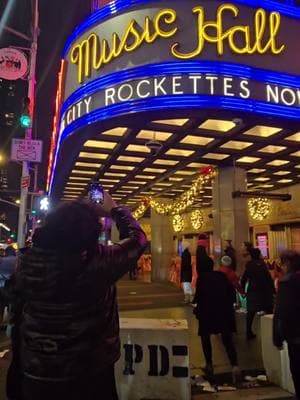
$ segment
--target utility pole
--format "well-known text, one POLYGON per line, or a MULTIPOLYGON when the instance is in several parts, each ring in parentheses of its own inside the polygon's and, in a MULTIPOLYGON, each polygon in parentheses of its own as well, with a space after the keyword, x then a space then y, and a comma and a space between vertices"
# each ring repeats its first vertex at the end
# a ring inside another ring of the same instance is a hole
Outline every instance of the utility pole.
MULTIPOLYGON (((28 97, 30 100, 29 114, 31 119, 31 127, 26 130, 25 138, 30 140, 32 137, 32 127, 34 114, 35 96, 36 73, 37 55, 38 44, 39 26, 39 0, 33 0, 34 7, 33 14, 33 34, 31 47, 30 54, 30 65, 29 69, 28 90, 28 97)), ((19 248, 24 247, 25 243, 26 216, 28 193, 28 187, 21 187, 20 205, 19 212, 18 235, 18 244, 19 248)), ((30 175, 29 169, 30 165, 28 161, 24 161, 22 164, 22 179, 30 175)))

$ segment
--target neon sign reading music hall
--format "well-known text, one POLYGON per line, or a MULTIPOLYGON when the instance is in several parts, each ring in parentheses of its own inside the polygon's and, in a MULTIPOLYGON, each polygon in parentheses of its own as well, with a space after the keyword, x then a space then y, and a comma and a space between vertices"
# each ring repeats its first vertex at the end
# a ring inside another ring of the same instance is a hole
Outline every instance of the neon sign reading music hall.
MULTIPOLYGON (((239 8, 232 4, 223 4, 217 8, 215 20, 207 20, 204 7, 198 6, 193 8, 193 13, 197 18, 196 30, 197 34, 196 47, 191 51, 185 51, 181 43, 175 41, 171 44, 170 52, 176 59, 187 60, 193 59, 202 54, 208 44, 214 45, 217 56, 223 56, 226 46, 235 54, 245 55, 262 54, 268 54, 279 55, 285 50, 285 45, 279 43, 278 36, 281 25, 281 15, 277 12, 268 13, 263 9, 257 9, 251 22, 247 25, 234 25, 226 30, 224 23, 224 18, 232 17, 233 23, 240 13, 239 8)), ((92 71, 96 71, 126 53, 131 53, 145 44, 151 44, 160 38, 174 38, 179 30, 177 12, 172 9, 163 9, 152 18, 147 16, 142 27, 133 18, 126 27, 123 34, 119 35, 115 32, 111 35, 111 40, 103 39, 95 33, 91 33, 87 38, 74 45, 71 50, 71 62, 78 67, 77 80, 82 83, 91 76, 92 71)))

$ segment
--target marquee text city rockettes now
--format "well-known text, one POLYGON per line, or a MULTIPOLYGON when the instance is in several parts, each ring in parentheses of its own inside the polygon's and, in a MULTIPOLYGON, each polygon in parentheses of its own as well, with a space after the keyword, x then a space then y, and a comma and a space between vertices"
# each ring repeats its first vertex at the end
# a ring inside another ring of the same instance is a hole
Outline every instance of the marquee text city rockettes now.
MULTIPOLYGON (((192 59, 200 55, 208 44, 214 45, 218 56, 223 56, 226 46, 235 54, 247 55, 267 53, 277 55, 283 53, 286 45, 279 43, 278 36, 281 24, 281 15, 276 12, 267 13, 264 9, 256 9, 253 20, 247 25, 234 25, 227 30, 224 26, 224 20, 231 16, 233 22, 238 18, 240 11, 234 4, 224 4, 217 8, 215 20, 207 20, 204 7, 198 6, 193 9, 193 13, 197 18, 197 39, 195 48, 190 51, 185 50, 180 42, 174 42, 170 48, 170 52, 176 59, 185 60, 192 59)), ((138 49, 144 44, 150 44, 161 38, 173 38, 179 30, 177 14, 174 9, 163 9, 152 19, 146 16, 142 28, 134 18, 129 23, 121 36, 114 32, 110 40, 102 39, 96 33, 92 33, 86 38, 72 47, 70 56, 71 62, 78 67, 77 79, 80 84, 91 76, 92 72, 100 69, 125 53, 130 53, 138 49)))

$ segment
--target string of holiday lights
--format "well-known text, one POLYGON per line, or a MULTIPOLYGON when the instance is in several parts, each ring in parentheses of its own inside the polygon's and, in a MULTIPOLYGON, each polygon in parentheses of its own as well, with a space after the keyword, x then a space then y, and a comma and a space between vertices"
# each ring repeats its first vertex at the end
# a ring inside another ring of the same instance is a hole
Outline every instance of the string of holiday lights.
POLYGON ((210 166, 207 166, 200 169, 200 175, 188 190, 179 196, 179 198, 172 203, 164 203, 152 198, 147 198, 143 199, 139 207, 135 210, 133 214, 136 219, 140 219, 145 213, 149 206, 157 213, 161 215, 177 215, 181 214, 189 207, 194 204, 195 201, 203 187, 211 181, 215 175, 216 172, 214 168, 210 166))
POLYGON ((172 221, 173 228, 176 233, 183 231, 185 225, 184 223, 184 219, 181 215, 177 214, 173 216, 172 221))
POLYGON ((197 230, 198 230, 203 226, 204 222, 204 215, 202 211, 198 209, 197 209, 193 211, 191 215, 191 223, 193 228, 197 230))
POLYGON ((270 201, 266 198, 252 198, 248 200, 248 204, 249 212, 250 216, 255 220, 261 221, 267 218, 267 217, 270 213, 271 209, 271 205, 270 201))

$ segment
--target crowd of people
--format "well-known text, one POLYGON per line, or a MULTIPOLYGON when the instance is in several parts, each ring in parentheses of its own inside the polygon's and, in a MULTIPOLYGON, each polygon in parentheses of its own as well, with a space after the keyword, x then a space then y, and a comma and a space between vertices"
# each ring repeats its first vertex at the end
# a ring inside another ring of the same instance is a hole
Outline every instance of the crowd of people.
POLYGON ((205 234, 200 233, 196 253, 196 260, 197 280, 195 294, 192 300, 190 296, 192 277, 191 253, 188 247, 183 251, 181 280, 186 302, 189 298, 194 307, 194 313, 199 322, 198 334, 201 338, 202 348, 206 363, 203 369, 207 376, 211 377, 214 371, 211 335, 220 334, 232 368, 233 381, 237 379, 240 374, 237 352, 234 344, 233 335, 236 331, 235 310, 237 299, 237 293, 246 298, 247 309, 246 324, 246 340, 254 340, 256 336, 251 327, 256 314, 274 314, 273 331, 273 339, 274 345, 281 349, 284 341, 287 341, 290 360, 291 371, 295 387, 297 399, 300 398, 300 321, 298 317, 300 312, 300 254, 295 251, 284 251, 280 257, 280 268, 282 272, 282 276, 275 288, 274 276, 271 275, 270 268, 264 261, 259 249, 253 247, 251 243, 245 241, 243 255, 246 261, 241 278, 236 274, 237 262, 236 253, 230 240, 226 241, 223 255, 218 268, 214 268, 214 260, 206 253, 209 245, 208 238, 205 234), (190 287, 187 293, 186 287, 190 287))
MULTIPOLYGON (((19 250, 18 256, 9 246, 0 261, 1 305, 9 305, 9 331, 11 339, 13 356, 7 376, 7 400, 46 400, 50 399, 95 400, 100 392, 105 399, 118 400, 113 366, 120 357, 119 323, 115 284, 123 275, 141 267, 141 256, 147 244, 146 235, 126 208, 118 206, 107 193, 102 206, 80 202, 65 203, 48 215, 43 227, 36 230, 30 247, 19 250), (102 216, 110 216, 117 224, 121 241, 112 245, 99 244, 101 225, 100 221, 102 216)), ((253 321, 257 313, 274 313, 273 334, 274 345, 281 349, 284 341, 288 342, 291 370, 298 399, 300 394, 300 324, 298 316, 300 309, 300 255, 294 251, 286 251, 280 255, 280 268, 282 274, 276 291, 272 269, 264 261, 259 250, 246 241, 243 253, 245 265, 241 276, 237 276, 238 258, 230 240, 225 241, 224 252, 217 266, 208 253, 209 240, 206 234, 199 234, 195 259, 196 279, 190 250, 187 245, 182 254, 180 279, 184 293, 184 302, 194 306, 193 311, 199 323, 198 330, 206 363, 203 369, 208 378, 214 375, 212 335, 220 335, 232 369, 233 381, 237 380, 240 375, 238 356, 234 340, 236 329, 235 311, 238 295, 247 299, 246 340, 255 340, 256 335, 252 328, 253 321)))

